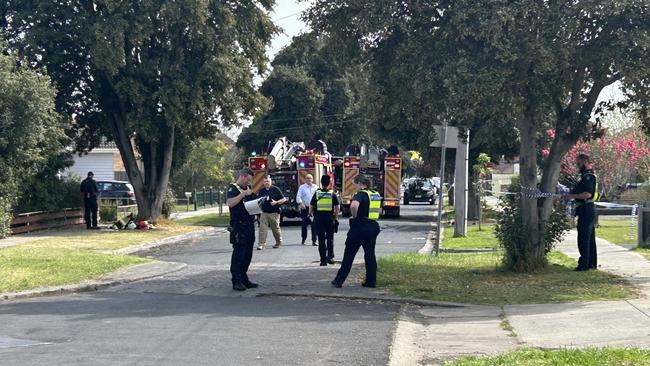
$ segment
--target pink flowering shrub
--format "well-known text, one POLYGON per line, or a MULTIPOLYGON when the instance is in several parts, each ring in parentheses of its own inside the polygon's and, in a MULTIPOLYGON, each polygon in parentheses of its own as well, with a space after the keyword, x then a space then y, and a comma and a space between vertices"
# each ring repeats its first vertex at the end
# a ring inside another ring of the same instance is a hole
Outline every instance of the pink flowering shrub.
POLYGON ((647 137, 641 132, 636 129, 631 129, 609 137, 608 133, 602 137, 586 142, 578 142, 565 156, 562 163, 562 176, 578 178, 579 173, 575 163, 576 156, 581 153, 587 154, 591 157, 599 185, 600 198, 609 200, 617 198, 621 192, 621 187, 630 182, 646 180, 650 175, 650 151, 647 137))

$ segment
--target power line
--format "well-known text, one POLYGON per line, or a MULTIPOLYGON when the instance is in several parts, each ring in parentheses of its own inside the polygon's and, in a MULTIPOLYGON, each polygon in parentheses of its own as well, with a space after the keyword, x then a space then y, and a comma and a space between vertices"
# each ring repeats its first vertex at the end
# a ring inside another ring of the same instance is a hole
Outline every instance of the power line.
POLYGON ((357 118, 353 119, 345 120, 319 123, 306 126, 296 126, 283 128, 269 129, 262 129, 254 131, 256 133, 263 133, 282 132, 294 130, 303 129, 311 127, 319 127, 331 125, 342 124, 363 120, 366 118, 357 118))
POLYGON ((310 116, 298 117, 291 118, 273 119, 266 119, 262 121, 266 122, 270 122, 291 121, 306 120, 310 119, 320 117, 324 118, 342 116, 346 114, 342 113, 340 114, 335 114, 319 116, 315 115, 310 116))
POLYGON ((280 21, 286 19, 293 17, 293 16, 301 14, 301 12, 297 12, 281 17, 282 18, 272 19, 273 23, 274 22, 280 21))

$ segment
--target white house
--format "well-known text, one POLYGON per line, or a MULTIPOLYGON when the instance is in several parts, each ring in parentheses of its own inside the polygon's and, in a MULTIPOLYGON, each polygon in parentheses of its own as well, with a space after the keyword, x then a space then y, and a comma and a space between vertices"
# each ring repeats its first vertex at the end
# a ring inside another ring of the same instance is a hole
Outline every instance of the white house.
POLYGON ((64 171, 63 175, 73 175, 84 179, 89 171, 93 171, 95 180, 128 180, 124 166, 122 162, 121 155, 114 142, 110 142, 102 141, 99 146, 95 148, 87 154, 80 156, 77 154, 74 155, 74 165, 64 171))

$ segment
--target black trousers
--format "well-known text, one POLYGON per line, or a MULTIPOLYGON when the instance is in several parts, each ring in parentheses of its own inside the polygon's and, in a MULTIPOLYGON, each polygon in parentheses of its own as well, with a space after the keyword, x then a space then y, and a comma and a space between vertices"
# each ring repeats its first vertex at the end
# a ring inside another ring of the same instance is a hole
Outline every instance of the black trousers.
POLYGON ((311 232, 311 236, 312 242, 317 242, 317 234, 315 226, 314 221, 309 218, 309 212, 308 208, 306 209, 301 209, 301 236, 303 244, 307 238, 307 228, 310 227, 311 232))
POLYGON ((96 197, 92 197, 88 198, 84 197, 84 218, 87 228, 96 227, 98 226, 98 205, 96 197))
POLYGON ((379 225, 375 220, 365 219, 354 219, 350 221, 350 229, 347 235, 344 254, 341 266, 336 276, 334 281, 338 283, 343 284, 349 274, 355 257, 360 247, 364 248, 364 257, 366 273, 366 278, 365 282, 370 286, 376 285, 376 276, 377 266, 375 252, 376 239, 380 231, 379 225))
POLYGON ((331 213, 321 214, 316 213, 314 217, 318 240, 318 247, 321 263, 325 262, 329 259, 334 259, 334 247, 333 243, 334 233, 334 218, 331 213))
POLYGON ((593 269, 597 268, 597 252, 595 232, 595 223, 596 213, 594 203, 588 203, 580 205, 575 211, 578 217, 577 225, 578 235, 578 248, 580 255, 578 262, 578 269, 593 269))
POLYGON ((235 237, 235 243, 233 243, 233 253, 232 253, 230 269, 233 284, 240 283, 245 284, 250 282, 247 273, 249 267, 252 259, 252 256, 255 239, 255 228, 253 222, 247 223, 235 223, 233 226, 233 230, 235 237))

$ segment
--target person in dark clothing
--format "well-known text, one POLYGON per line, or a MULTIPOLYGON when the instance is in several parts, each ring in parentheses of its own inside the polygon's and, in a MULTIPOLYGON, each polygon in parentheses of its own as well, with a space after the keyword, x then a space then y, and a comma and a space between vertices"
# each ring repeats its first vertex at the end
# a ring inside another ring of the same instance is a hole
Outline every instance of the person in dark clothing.
POLYGON ((589 156, 585 154, 579 154, 576 159, 576 164, 580 170, 581 178, 566 197, 568 199, 575 199, 577 206, 575 212, 578 218, 577 223, 578 236, 577 240, 578 248, 580 255, 575 271, 584 271, 597 268, 597 251, 595 235, 595 224, 596 212, 594 203, 598 197, 597 178, 593 171, 591 161, 589 156))
POLYGON ((254 174, 250 168, 245 167, 239 171, 237 179, 235 183, 229 185, 227 192, 227 204, 230 210, 231 242, 233 246, 230 269, 232 280, 233 289, 237 291, 243 291, 250 288, 257 288, 258 284, 251 282, 248 277, 247 273, 252 257, 253 249, 255 238, 254 216, 250 215, 245 207, 244 202, 256 198, 251 188, 250 184, 254 174))
POLYGON ((99 189, 96 182, 93 178, 94 176, 93 172, 88 172, 87 178, 82 181, 80 185, 80 190, 83 194, 84 206, 84 218, 87 229, 98 229, 98 207, 97 198, 99 189))
POLYGON ((340 288, 346 279, 351 269, 353 261, 360 247, 364 248, 364 257, 366 272, 366 276, 365 280, 361 285, 365 287, 375 287, 377 266, 375 252, 376 239, 380 232, 380 228, 377 222, 381 208, 381 198, 379 194, 369 188, 371 184, 369 179, 363 175, 359 175, 354 178, 354 184, 358 191, 353 197, 350 207, 351 214, 350 223, 350 227, 345 244, 345 248, 344 255, 341 266, 334 280, 331 282, 333 286, 340 288))
POLYGON ((321 188, 317 189, 310 203, 309 209, 310 213, 314 218, 318 239, 318 246, 320 257, 320 265, 325 266, 328 264, 334 264, 334 247, 333 242, 335 221, 339 211, 339 201, 335 192, 329 188, 331 180, 330 175, 323 175, 321 179, 321 188))

